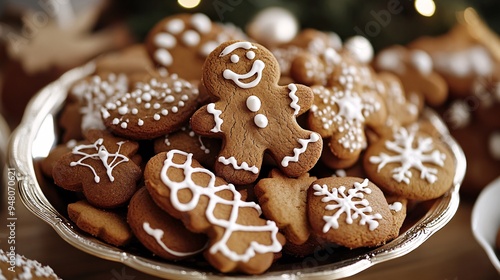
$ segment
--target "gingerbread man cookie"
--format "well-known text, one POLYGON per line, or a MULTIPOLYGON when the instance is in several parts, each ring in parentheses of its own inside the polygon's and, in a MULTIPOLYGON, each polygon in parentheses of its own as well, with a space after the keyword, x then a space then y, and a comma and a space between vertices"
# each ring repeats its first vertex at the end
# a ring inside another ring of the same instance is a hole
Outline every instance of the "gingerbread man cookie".
POLYGON ((82 191, 89 203, 94 206, 102 208, 112 208, 124 205, 128 202, 137 189, 137 183, 142 176, 142 172, 138 165, 130 159, 136 154, 139 147, 138 143, 111 135, 108 131, 90 130, 86 134, 87 143, 75 146, 72 151, 61 157, 53 167, 52 175, 54 179, 55 184, 65 189, 72 191, 82 191))
POLYGON ((189 81, 195 80, 199 80, 201 76, 201 68, 207 55, 221 43, 227 40, 234 39, 238 39, 229 36, 238 36, 237 32, 224 33, 226 29, 214 23, 205 15, 200 12, 195 14, 180 14, 168 17, 162 20, 155 25, 149 33, 145 41, 147 52, 156 65, 166 68, 169 72, 178 74, 180 77, 189 81))
POLYGON ((217 102, 211 103, 199 109, 191 118, 191 125, 194 131, 202 135, 222 138, 223 144, 215 166, 216 174, 235 184, 245 184, 253 182, 258 178, 263 159, 264 152, 268 152, 278 164, 280 170, 288 176, 297 177, 311 169, 320 157, 322 148, 322 140, 319 134, 303 129, 298 125, 296 117, 309 109, 313 100, 312 90, 304 86, 293 84, 286 86, 278 86, 280 75, 278 63, 272 54, 261 45, 244 41, 228 41, 216 48, 208 57, 203 67, 203 82, 209 93, 219 98, 217 102))
POLYGON ((284 237, 278 232, 278 228, 274 222, 260 218, 261 210, 257 203, 243 201, 240 194, 233 185, 216 176, 193 159, 193 155, 177 150, 172 150, 166 153, 161 153, 151 158, 147 164, 144 175, 146 186, 154 201, 163 209, 173 216, 180 218, 189 230, 199 233, 206 233, 209 238, 209 244, 203 255, 210 264, 221 272, 242 272, 252 274, 260 274, 269 268, 275 258, 275 254, 280 252, 285 241, 284 237))

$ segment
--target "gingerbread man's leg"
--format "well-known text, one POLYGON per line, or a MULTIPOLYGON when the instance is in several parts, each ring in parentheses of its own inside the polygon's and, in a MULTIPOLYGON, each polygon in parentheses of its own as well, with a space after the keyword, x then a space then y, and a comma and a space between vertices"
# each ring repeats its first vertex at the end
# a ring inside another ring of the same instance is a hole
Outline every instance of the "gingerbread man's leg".
POLYGON ((309 171, 314 166, 321 155, 323 143, 321 136, 317 133, 301 129, 292 134, 296 137, 293 141, 287 142, 283 145, 270 151, 276 161, 280 169, 288 176, 293 177, 297 177, 309 171))
POLYGON ((257 180, 262 164, 264 151, 257 148, 253 142, 241 140, 243 141, 237 145, 226 144, 220 152, 215 164, 215 171, 218 176, 222 177, 227 181, 234 184, 248 184, 257 180), (253 151, 250 153, 247 151, 253 151))

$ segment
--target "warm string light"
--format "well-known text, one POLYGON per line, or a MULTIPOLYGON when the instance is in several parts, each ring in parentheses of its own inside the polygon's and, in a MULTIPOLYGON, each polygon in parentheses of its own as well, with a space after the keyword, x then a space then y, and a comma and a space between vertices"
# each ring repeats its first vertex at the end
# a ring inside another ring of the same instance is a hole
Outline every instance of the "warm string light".
POLYGON ((417 12, 423 16, 430 17, 435 14, 436 6, 433 0, 415 0, 414 5, 417 12))
POLYGON ((188 9, 193 8, 199 5, 201 1, 202 0, 178 0, 178 4, 183 7, 188 9))

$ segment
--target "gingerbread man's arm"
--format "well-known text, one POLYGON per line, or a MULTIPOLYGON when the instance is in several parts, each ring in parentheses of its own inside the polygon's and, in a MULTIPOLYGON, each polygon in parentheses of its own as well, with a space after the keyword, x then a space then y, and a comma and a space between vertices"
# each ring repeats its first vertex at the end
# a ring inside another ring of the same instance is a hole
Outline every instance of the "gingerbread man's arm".
POLYGON ((201 135, 211 137, 215 137, 213 136, 222 133, 221 126, 223 122, 220 116, 222 113, 222 111, 217 109, 215 103, 209 103, 196 111, 190 119, 190 123, 193 131, 201 135))
POLYGON ((304 113, 311 107, 313 103, 314 97, 312 89, 306 86, 292 83, 287 86, 288 90, 288 94, 290 101, 290 106, 294 111, 294 115, 298 116, 304 113))

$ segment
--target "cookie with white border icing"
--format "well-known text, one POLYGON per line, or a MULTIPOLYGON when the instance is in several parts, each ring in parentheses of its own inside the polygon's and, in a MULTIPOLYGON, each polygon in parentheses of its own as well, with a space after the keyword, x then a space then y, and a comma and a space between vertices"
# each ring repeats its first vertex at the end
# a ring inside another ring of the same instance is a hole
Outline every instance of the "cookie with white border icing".
POLYGON ((329 241, 349 248, 370 247, 381 245, 394 237, 395 227, 392 213, 382 191, 374 184, 367 179, 351 177, 330 177, 314 181, 308 191, 307 205, 309 222, 313 231, 319 236, 329 241))
POLYGON ((164 67, 171 73, 176 73, 182 78, 188 80, 199 80, 201 76, 201 68, 207 55, 221 43, 227 40, 236 39, 230 36, 238 36, 239 32, 225 32, 226 28, 214 23, 205 15, 200 12, 195 14, 179 14, 167 17, 158 22, 150 31, 145 41, 146 48, 149 55, 157 66, 164 67))
POLYGON ((217 47, 208 57, 203 67, 203 83, 210 94, 220 99, 201 108, 191 117, 191 128, 197 133, 210 137, 222 138, 223 144, 215 165, 216 174, 235 184, 245 184, 253 182, 258 178, 265 151, 278 163, 278 168, 288 176, 297 177, 310 170, 321 156, 322 140, 319 134, 303 129, 298 125, 296 117, 308 110, 314 98, 311 89, 302 85, 290 84, 286 86, 278 86, 280 75, 278 63, 272 54, 261 45, 245 41, 228 41, 217 47))
POLYGON ((101 110, 102 118, 105 126, 115 134, 120 136, 138 140, 153 139, 177 130, 181 128, 198 107, 198 87, 180 78, 175 74, 168 75, 160 72, 152 74, 148 73, 138 74, 131 77, 131 82, 130 91, 116 98, 112 97, 107 100, 101 110))
POLYGON ((149 250, 156 255, 169 260, 174 260, 185 259, 199 254, 206 248, 207 242, 207 237, 202 234, 196 234, 188 231, 181 221, 174 218, 157 206, 150 196, 146 188, 141 188, 133 196, 128 206, 127 221, 138 240, 149 250))
POLYGON ((446 145, 437 138, 430 136, 422 131, 401 127, 385 137, 381 137, 379 141, 371 144, 365 152, 363 166, 369 178, 374 182, 382 189, 389 194, 400 196, 404 198, 418 200, 427 200, 439 197, 452 187, 455 167, 454 157, 448 149, 446 145))
POLYGON ((61 157, 56 163, 53 168, 52 174, 56 185, 68 190, 82 192, 91 205, 101 208, 113 208, 125 205, 133 195, 137 189, 137 183, 142 177, 142 172, 140 168, 131 158, 134 157, 139 147, 138 143, 130 140, 116 137, 107 131, 95 130, 89 130, 86 134, 86 143, 75 146, 71 151, 61 157))
POLYGON ((274 222, 261 218, 261 209, 256 203, 243 201, 240 194, 233 185, 216 176, 193 159, 193 155, 177 150, 172 150, 166 153, 159 153, 148 161, 144 174, 146 186, 156 204, 173 216, 181 219, 187 228, 194 232, 207 234, 209 239, 209 246, 204 252, 204 256, 213 267, 222 272, 241 272, 251 274, 259 274, 264 272, 270 267, 274 260, 275 254, 280 252, 285 241, 284 237, 278 232, 278 228, 274 222))

